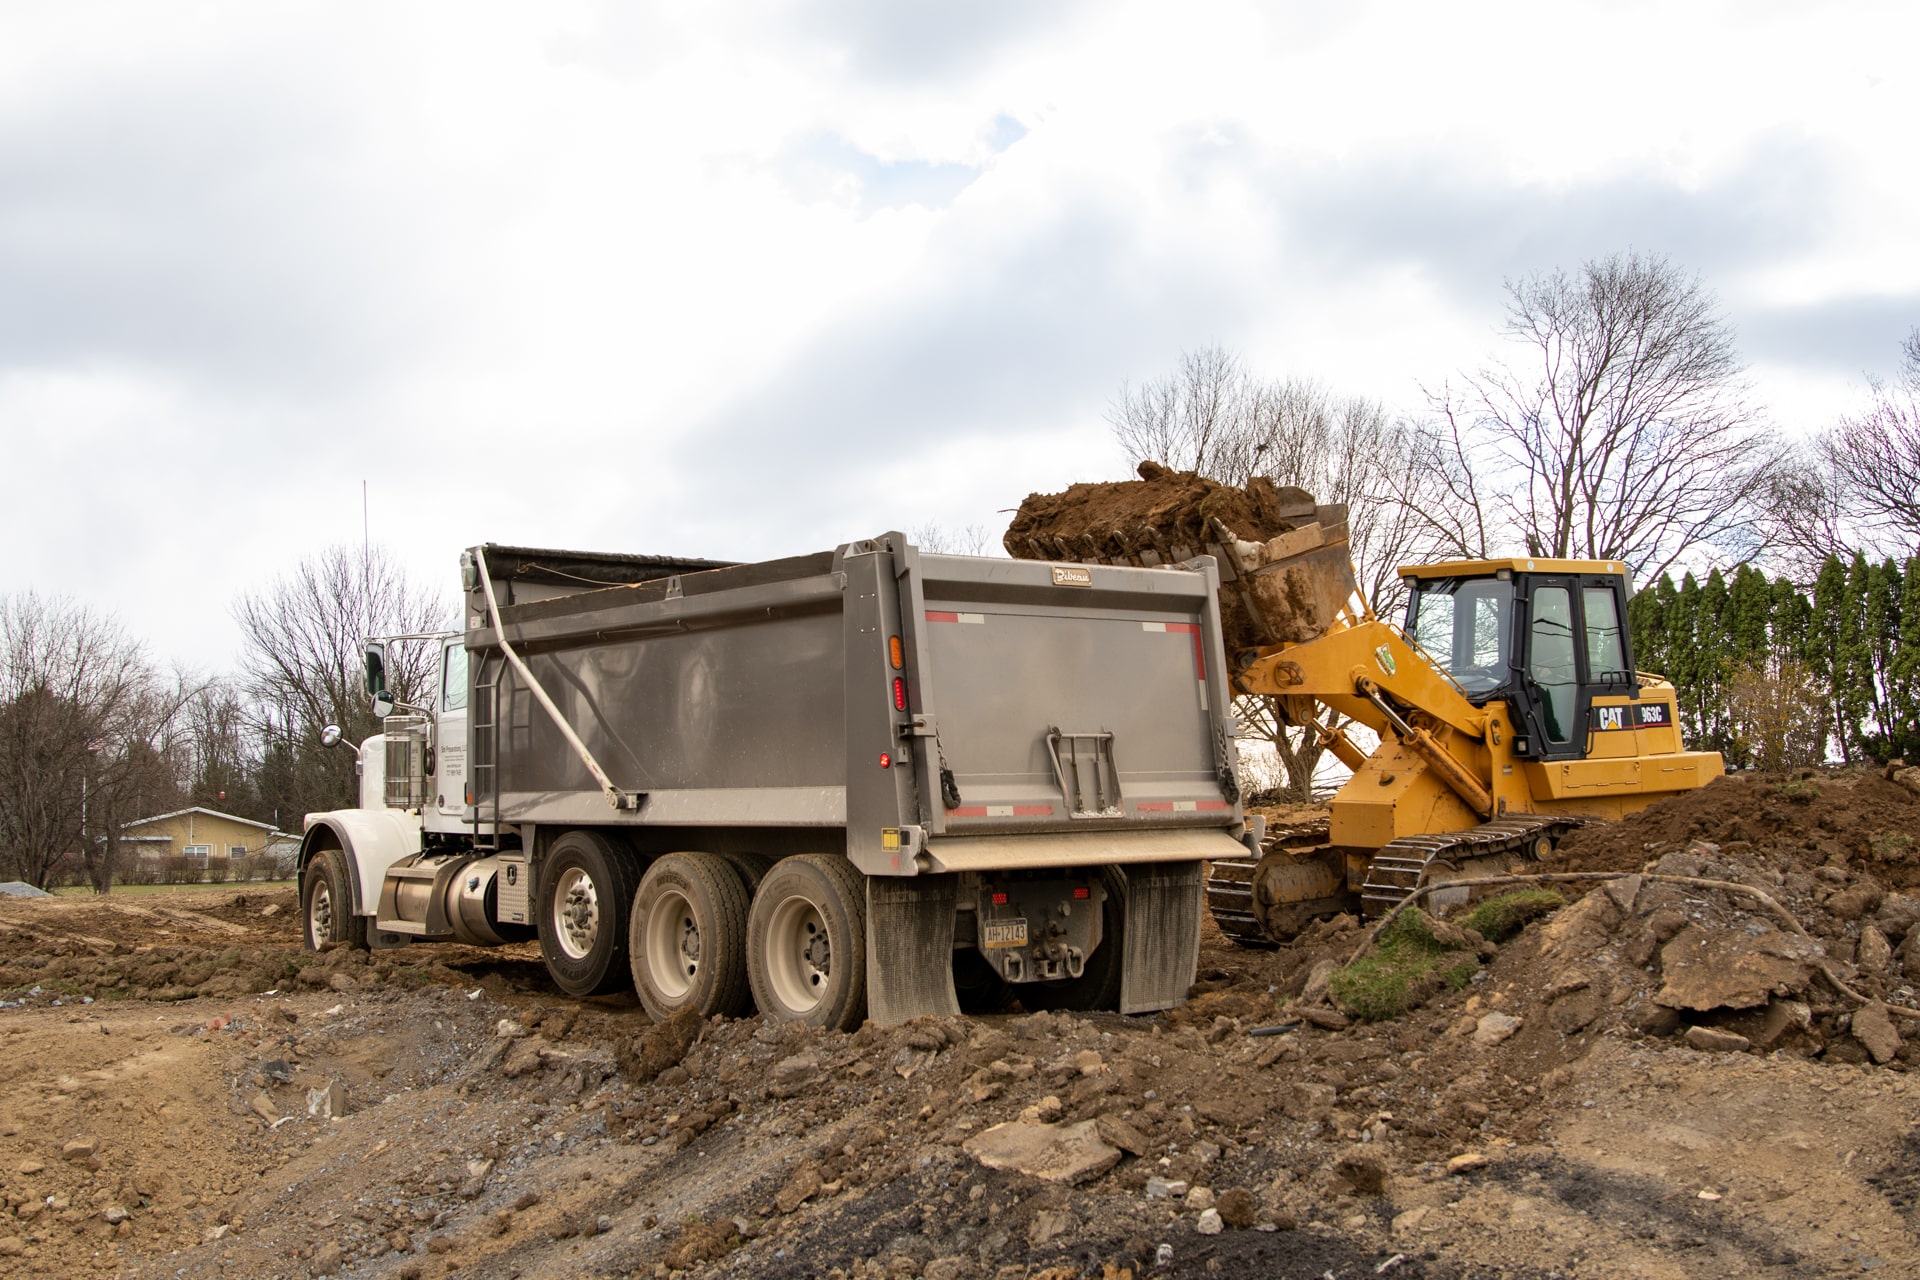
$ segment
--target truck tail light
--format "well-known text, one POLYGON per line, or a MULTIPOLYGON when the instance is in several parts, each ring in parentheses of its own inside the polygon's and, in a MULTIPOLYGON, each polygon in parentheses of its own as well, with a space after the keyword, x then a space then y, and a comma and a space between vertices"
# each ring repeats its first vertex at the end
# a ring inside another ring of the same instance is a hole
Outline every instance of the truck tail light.
POLYGON ((903 646, 900 636, 891 636, 888 643, 889 659, 891 667, 895 670, 900 670, 903 666, 903 646))
POLYGON ((1076 900, 1088 900, 1090 897, 1090 890, 1086 887, 1076 887, 1073 891, 1073 898, 1076 900))
POLYGON ((892 682, 892 693, 894 710, 904 712, 907 708, 907 701, 906 688, 903 677, 895 677, 892 682))

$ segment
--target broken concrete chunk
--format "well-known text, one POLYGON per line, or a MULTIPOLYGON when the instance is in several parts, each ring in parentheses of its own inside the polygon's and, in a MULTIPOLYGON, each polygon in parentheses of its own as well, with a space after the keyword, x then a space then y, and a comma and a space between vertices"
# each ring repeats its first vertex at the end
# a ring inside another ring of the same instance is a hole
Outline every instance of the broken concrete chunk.
POLYGON ((781 1214, 791 1214, 821 1190, 823 1182, 818 1166, 813 1161, 808 1161, 797 1167, 775 1198, 775 1207, 781 1214))
POLYGON ((1490 1047, 1505 1041, 1518 1031, 1525 1020, 1519 1017, 1497 1012, 1485 1014, 1478 1020, 1472 1039, 1475 1044, 1484 1047, 1490 1047))
POLYGON ((1138 1157, 1145 1156, 1149 1148, 1148 1140, 1138 1129, 1121 1118, 1113 1116, 1101 1116, 1096 1119, 1097 1132, 1102 1140, 1128 1154, 1138 1157))
POLYGON ((1621 913, 1629 915, 1633 913, 1635 903, 1643 883, 1642 875, 1635 874, 1605 883, 1605 891, 1612 900, 1621 913))
POLYGON ((1311 969, 1304 988, 1301 993, 1302 1002, 1309 1005, 1316 1003, 1325 997, 1328 992, 1331 976, 1340 967, 1337 961, 1329 959, 1318 962, 1311 969))
POLYGON ((1856 949, 1855 963, 1862 972, 1875 975, 1883 973, 1888 969, 1892 958, 1892 948, 1885 934, 1872 924, 1863 927, 1856 949))
POLYGON ((1822 953, 1816 942, 1776 930, 1757 937, 1729 930, 1711 932, 1690 924, 1669 940, 1660 952, 1664 984, 1654 999, 1665 1007, 1703 1012, 1723 1008, 1751 1008, 1761 1006, 1774 996, 1792 996, 1803 992, 1822 953))
POLYGON ((1873 1000, 1852 1015, 1851 1026, 1853 1037, 1865 1048, 1877 1064, 1884 1064, 1896 1056, 1901 1048, 1901 1038, 1883 1002, 1873 1000))
POLYGON ((1702 1026, 1689 1027, 1684 1038, 1689 1047, 1704 1052, 1745 1052, 1752 1043, 1744 1036, 1717 1028, 1702 1026))
POLYGON ((1033 1124, 1023 1120, 999 1124, 967 1140, 962 1148, 984 1166, 995 1169, 1011 1169, 1040 1179, 1070 1185, 1091 1179, 1108 1170, 1120 1159, 1121 1151, 1101 1140, 1094 1120, 1064 1125, 1033 1124))
POLYGON ((1452 1158, 1447 1162, 1446 1173, 1451 1176, 1457 1175, 1487 1167, 1491 1162, 1489 1156, 1479 1152, 1466 1152, 1452 1158))
POLYGON ((1201 1213, 1195 1225, 1195 1230, 1202 1235, 1218 1235, 1224 1230, 1224 1223, 1218 1211, 1213 1208, 1209 1208, 1201 1213))
POLYGON ((265 1121, 272 1123, 280 1118, 278 1110, 269 1096, 264 1093, 259 1093, 252 1098, 249 1104, 250 1108, 265 1121))
POLYGON ((95 1155, 96 1147, 92 1140, 74 1140, 64 1144, 61 1151, 62 1159, 75 1163, 83 1163, 95 1155))

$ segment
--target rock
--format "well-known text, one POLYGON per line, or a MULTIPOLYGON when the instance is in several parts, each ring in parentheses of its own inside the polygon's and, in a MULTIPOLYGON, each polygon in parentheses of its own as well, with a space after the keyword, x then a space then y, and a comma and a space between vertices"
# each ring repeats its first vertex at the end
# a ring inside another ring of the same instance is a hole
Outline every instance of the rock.
POLYGON ((510 1078, 516 1078, 539 1071, 545 1064, 545 1055, 555 1047, 542 1036, 532 1035, 525 1039, 516 1041, 501 1065, 503 1074, 510 1078))
POLYGON ((270 1124, 279 1119, 280 1115, 271 1098, 263 1092, 255 1095, 249 1102, 249 1108, 262 1119, 270 1124))
POLYGON ((1322 1029, 1335 1031, 1347 1029, 1351 1024, 1350 1019, 1345 1015, 1335 1010, 1319 1006, 1289 1008, 1288 1012, 1295 1014, 1304 1021, 1322 1029))
POLYGON ((1871 1055, 1875 1063, 1884 1064, 1896 1056, 1901 1048, 1901 1038, 1883 1002, 1873 1000, 1854 1013, 1851 1020, 1852 1035, 1871 1055))
POLYGON ((1900 893, 1889 893, 1883 900, 1875 918, 1875 924, 1890 941, 1904 939, 1920 921, 1920 900, 1900 893))
POLYGON ((1379 1195, 1385 1192, 1389 1177, 1389 1170, 1386 1159, 1376 1151, 1363 1148, 1352 1148, 1343 1153, 1334 1164, 1333 1173, 1357 1192, 1366 1195, 1379 1195))
POLYGON ((349 975, 342 972, 333 972, 328 979, 328 986, 336 992, 346 993, 354 991, 359 984, 349 975))
POLYGON ((1196 1186, 1190 1189, 1182 1201, 1184 1209, 1197 1212, 1215 1207, 1215 1195, 1208 1187, 1196 1186))
POLYGON ((1101 1116, 1096 1119, 1097 1132, 1102 1140, 1128 1154, 1137 1157, 1144 1157, 1149 1149, 1148 1139, 1136 1128, 1125 1120, 1112 1116, 1101 1116))
POLYGON ((776 1063, 769 1073, 769 1093, 776 1098, 791 1098, 806 1090, 819 1080, 825 1060, 817 1053, 806 1052, 789 1056, 776 1063))
POLYGON ((18 1173, 24 1176, 31 1176, 42 1172, 46 1166, 40 1161, 30 1159, 20 1163, 17 1167, 18 1173))
POLYGON ((622 1043, 616 1050, 616 1060, 623 1076, 633 1083, 649 1083, 670 1068, 678 1065, 697 1039, 705 1023, 697 1009, 687 1008, 675 1013, 665 1021, 648 1028, 639 1036, 622 1043))
POLYGON ((19 1236, 0 1237, 0 1257, 19 1257, 23 1255, 25 1250, 25 1241, 19 1236))
POLYGON ((496 1024, 495 1031, 496 1037, 503 1039, 518 1039, 526 1037, 529 1033, 528 1027, 513 1019, 502 1018, 496 1024))
POLYGON ((806 1161, 796 1168, 780 1191, 775 1196, 775 1208, 782 1214, 791 1214, 821 1190, 823 1181, 819 1168, 813 1161, 806 1161))
POLYGON ((117 1225, 128 1220, 130 1216, 129 1211, 120 1205, 109 1205, 101 1211, 100 1217, 110 1225, 117 1225))
POLYGON ((1233 1187, 1220 1193, 1215 1206, 1226 1225, 1237 1230, 1244 1230, 1254 1226, 1258 1217, 1258 1205, 1252 1191, 1244 1187, 1233 1187))
POLYGON ((1862 972, 1877 975, 1885 972, 1891 963, 1892 947, 1885 934, 1870 923, 1863 928, 1856 948, 1855 963, 1862 972))
POLYGON ((1255 1125, 1265 1117, 1265 1108, 1258 1096, 1250 1092, 1220 1095, 1202 1100, 1196 1107, 1196 1111, 1202 1118, 1227 1128, 1245 1128, 1255 1125))
POLYGON ((1862 883, 1836 893, 1824 903, 1828 912, 1843 921, 1854 921, 1875 910, 1884 898, 1884 891, 1870 883, 1862 883))
POLYGON ((1327 995, 1331 977, 1340 967, 1338 961, 1328 959, 1319 962, 1312 966, 1305 985, 1301 993, 1301 1001, 1305 1004, 1316 1004, 1327 995))
POLYGON ((1613 901, 1618 910, 1624 915, 1632 915, 1643 881, 1642 875, 1635 874, 1604 882, 1604 890, 1613 901))
POLYGON ((688 1224, 665 1255, 664 1261, 669 1270, 686 1270, 698 1263, 716 1260, 724 1256, 733 1247, 729 1234, 722 1226, 696 1220, 688 1224))
POLYGON ((1063 1209, 1047 1210, 1043 1209, 1035 1214, 1029 1226, 1027 1237, 1028 1245, 1037 1248, 1068 1232, 1074 1223, 1071 1213, 1063 1209))
POLYGON ((1145 1194, 1148 1199, 1174 1199, 1183 1198, 1188 1192, 1188 1183, 1183 1180, 1170 1180, 1156 1175, 1148 1178, 1145 1188, 1145 1194))
POLYGON ((1648 1035, 1663 1036, 1673 1035, 1680 1028, 1682 1021, 1677 1011, 1649 1001, 1637 1006, 1629 1020, 1635 1028, 1648 1035))
POLYGON ((1693 1026, 1687 1030, 1684 1039, 1688 1046, 1703 1052, 1745 1052, 1752 1044, 1747 1037, 1717 1028, 1704 1026, 1693 1026))
POLYGON ((430 1254, 442 1255, 452 1252, 455 1247, 455 1242, 451 1236, 444 1234, 431 1236, 426 1243, 426 1249, 430 1254))
POLYGON ((1091 1179, 1108 1170, 1120 1159, 1121 1151, 1101 1140, 1095 1120, 1063 1125, 1032 1124, 1023 1120, 996 1125, 965 1141, 962 1148, 986 1168, 1010 1169, 1046 1180, 1070 1185, 1091 1179))
POLYGON ((1029 1124, 1049 1124, 1058 1119, 1063 1112, 1063 1104, 1057 1096, 1047 1095, 1034 1104, 1021 1110, 1020 1120, 1029 1124))
POLYGON ((91 1140, 76 1140, 65 1143, 61 1150, 62 1159, 71 1163, 84 1163, 96 1154, 96 1144, 91 1140))
POLYGON ((1491 1047, 1503 1042, 1517 1032, 1524 1023, 1524 1018, 1493 1011, 1483 1016, 1478 1021, 1471 1040, 1480 1047, 1491 1047))
POLYGON ((1451 1158, 1446 1164, 1446 1172, 1450 1177, 1487 1167, 1491 1162, 1489 1157, 1483 1153, 1469 1151, 1451 1158))
POLYGON ((309 1267, 309 1274, 316 1277, 334 1274, 340 1270, 344 1262, 344 1254, 341 1246, 336 1243, 330 1242, 317 1249, 309 1267))
POLYGON ((1734 930, 1709 931, 1690 923, 1660 949, 1663 985, 1653 998, 1663 1006, 1704 1012, 1722 1008, 1750 1008, 1764 1005, 1771 997, 1797 995, 1805 989, 1821 952, 1816 942, 1777 930, 1757 936, 1734 930))
POLYGON ((1218 1211, 1213 1208, 1208 1208, 1200 1214, 1194 1228, 1199 1234, 1209 1236, 1221 1234, 1224 1228, 1224 1222, 1218 1211))
POLYGON ((1539 929, 1542 954, 1558 956, 1568 960, 1587 955, 1605 944, 1611 932, 1620 923, 1620 913, 1607 893, 1589 893, 1571 906, 1560 910, 1539 929))
POLYGON ((1402 1235, 1415 1233, 1431 1212, 1430 1206, 1419 1206, 1397 1214, 1391 1221, 1390 1230, 1393 1235, 1402 1235))
POLYGON ((1600 1002, 1592 990, 1582 990, 1562 997, 1554 1001, 1548 1010, 1548 1023, 1559 1033, 1565 1035, 1574 1034, 1589 1025, 1598 1015, 1600 1002))

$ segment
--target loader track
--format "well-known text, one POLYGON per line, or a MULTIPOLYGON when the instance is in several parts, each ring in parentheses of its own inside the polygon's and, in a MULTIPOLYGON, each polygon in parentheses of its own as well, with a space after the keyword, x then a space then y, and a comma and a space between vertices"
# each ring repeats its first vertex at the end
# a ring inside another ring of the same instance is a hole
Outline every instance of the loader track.
MULTIPOLYGON (((1210 863, 1206 891, 1209 910, 1222 933, 1235 945, 1250 949, 1274 949, 1279 945, 1264 932, 1253 910, 1252 882, 1257 860, 1249 858, 1215 859, 1210 863)), ((1270 827, 1263 842, 1264 852, 1285 851, 1306 855, 1329 843, 1329 823, 1325 820, 1270 827)))
POLYGON ((1537 861, 1543 837, 1549 846, 1591 819, 1566 816, 1530 815, 1498 819, 1464 831, 1400 837, 1383 846, 1371 861, 1361 895, 1364 915, 1372 920, 1397 906, 1428 880, 1435 863, 1453 866, 1470 861, 1493 858, 1537 861))

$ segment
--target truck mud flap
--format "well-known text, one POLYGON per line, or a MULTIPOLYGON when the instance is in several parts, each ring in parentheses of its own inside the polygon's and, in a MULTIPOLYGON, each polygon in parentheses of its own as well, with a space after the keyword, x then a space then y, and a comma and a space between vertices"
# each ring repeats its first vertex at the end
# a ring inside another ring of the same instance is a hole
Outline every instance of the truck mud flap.
POLYGON ((1125 868, 1128 887, 1125 915, 1123 970, 1119 1011, 1126 1015, 1168 1009, 1185 1001, 1197 972, 1203 892, 1201 864, 1197 862, 1139 864, 1125 868))
POLYGON ((896 1025, 916 1017, 956 1015, 960 1012, 952 978, 954 917, 958 878, 951 876, 906 877, 867 877, 867 992, 869 1017, 880 1026, 896 1025))

